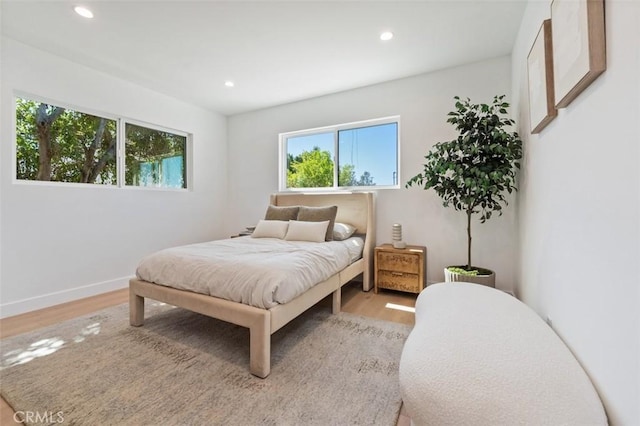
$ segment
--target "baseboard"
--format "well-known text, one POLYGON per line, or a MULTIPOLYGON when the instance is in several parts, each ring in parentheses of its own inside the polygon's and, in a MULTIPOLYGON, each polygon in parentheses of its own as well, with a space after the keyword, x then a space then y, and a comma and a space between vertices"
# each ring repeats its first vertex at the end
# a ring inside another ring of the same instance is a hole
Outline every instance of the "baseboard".
POLYGON ((93 296, 111 291, 127 288, 129 280, 134 276, 128 276, 111 280, 51 293, 39 296, 6 303, 0 305, 0 318, 8 317, 32 311, 49 307, 87 297, 93 296))

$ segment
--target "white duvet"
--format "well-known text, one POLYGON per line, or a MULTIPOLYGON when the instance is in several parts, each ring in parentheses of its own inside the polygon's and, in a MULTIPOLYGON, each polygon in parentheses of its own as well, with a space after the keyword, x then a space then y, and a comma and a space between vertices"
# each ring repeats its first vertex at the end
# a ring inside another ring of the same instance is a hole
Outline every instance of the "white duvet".
POLYGON ((310 288, 342 270, 360 256, 362 251, 362 242, 360 238, 320 243, 263 238, 240 237, 166 249, 143 258, 135 273, 139 279, 179 289, 191 291, 267 309, 290 301, 310 288))

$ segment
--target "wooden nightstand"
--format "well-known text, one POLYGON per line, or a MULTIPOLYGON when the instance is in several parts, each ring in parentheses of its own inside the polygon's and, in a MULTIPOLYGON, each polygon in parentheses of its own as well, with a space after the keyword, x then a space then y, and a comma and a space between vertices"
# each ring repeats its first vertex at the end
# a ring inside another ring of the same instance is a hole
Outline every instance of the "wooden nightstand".
POLYGON ((408 246, 404 249, 396 249, 390 244, 384 244, 375 248, 374 263, 375 279, 374 292, 378 294, 378 289, 382 288, 402 291, 414 293, 419 293, 425 288, 426 278, 426 247, 422 246, 408 246))

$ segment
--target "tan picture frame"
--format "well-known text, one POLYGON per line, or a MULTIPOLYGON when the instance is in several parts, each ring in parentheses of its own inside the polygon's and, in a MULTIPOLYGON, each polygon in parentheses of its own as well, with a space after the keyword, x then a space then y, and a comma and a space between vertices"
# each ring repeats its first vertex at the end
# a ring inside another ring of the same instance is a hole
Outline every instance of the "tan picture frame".
POLYGON ((555 106, 554 85, 551 19, 546 19, 543 23, 540 28, 527 58, 530 125, 532 134, 540 133, 557 115, 557 110, 555 106))
POLYGON ((606 53, 604 7, 604 0, 553 0, 551 6, 551 12, 554 88, 557 108, 562 108, 567 106, 606 69, 606 53))

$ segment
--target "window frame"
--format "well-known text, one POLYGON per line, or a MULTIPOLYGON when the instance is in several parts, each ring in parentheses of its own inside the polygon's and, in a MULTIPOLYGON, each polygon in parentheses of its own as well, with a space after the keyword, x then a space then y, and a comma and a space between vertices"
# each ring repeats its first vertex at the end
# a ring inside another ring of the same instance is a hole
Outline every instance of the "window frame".
POLYGON ((181 192, 189 192, 193 190, 192 151, 193 134, 188 132, 150 123, 120 115, 108 113, 90 108, 80 107, 70 103, 62 102, 45 97, 36 95, 24 91, 14 90, 12 98, 11 117, 12 133, 12 184, 44 186, 58 186, 84 188, 122 189, 181 192), (81 113, 116 121, 116 184, 110 185, 91 183, 18 179, 17 174, 17 118, 16 103, 18 98, 53 105, 81 113), (125 185, 125 152, 126 140, 125 131, 127 123, 148 128, 154 130, 171 133, 181 136, 186 137, 185 149, 186 187, 178 188, 143 186, 125 185))
POLYGON ((368 191, 382 189, 400 189, 401 175, 400 165, 401 151, 401 119, 400 115, 384 117, 346 123, 288 132, 279 133, 278 143, 279 147, 278 152, 279 156, 278 169, 278 187, 280 192, 313 192, 368 191), (361 128, 371 127, 393 123, 397 124, 396 141, 396 184, 388 185, 352 186, 339 186, 339 142, 338 135, 339 131, 350 130, 355 130, 361 128), (322 133, 333 133, 334 151, 332 159, 334 163, 333 177, 333 186, 329 187, 287 188, 287 139, 292 137, 307 136, 322 133))

